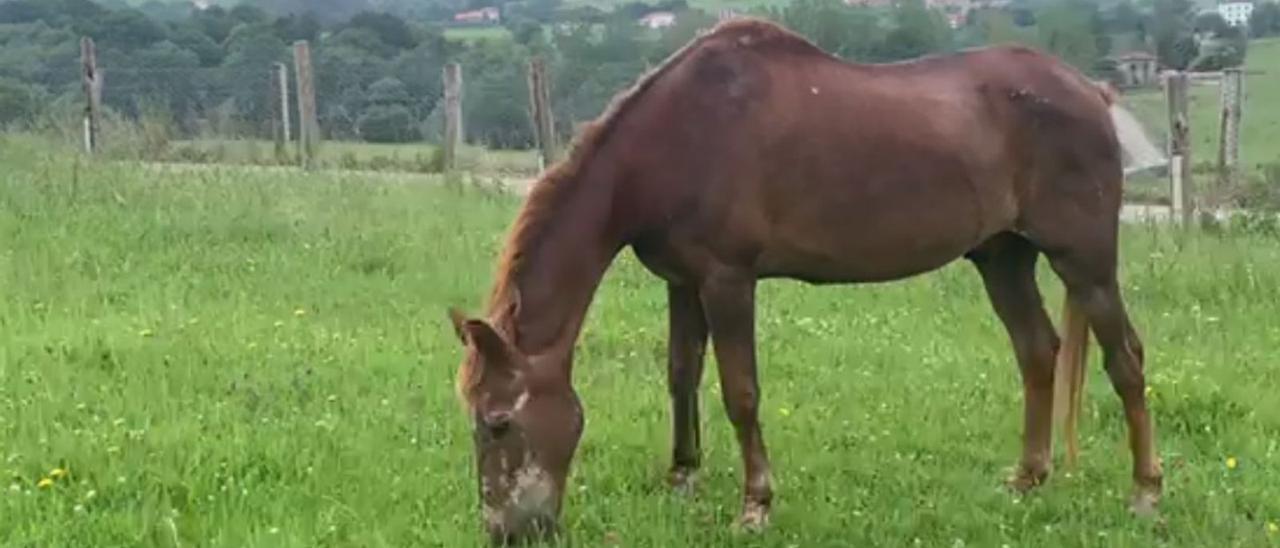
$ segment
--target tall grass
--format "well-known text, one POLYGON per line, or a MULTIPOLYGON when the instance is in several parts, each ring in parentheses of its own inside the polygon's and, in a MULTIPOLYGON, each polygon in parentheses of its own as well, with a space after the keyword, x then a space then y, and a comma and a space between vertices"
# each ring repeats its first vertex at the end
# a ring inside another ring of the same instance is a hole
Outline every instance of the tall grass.
MULTIPOLYGON (((0 407, 0 546, 472 546, 481 543, 468 428, 450 386, 460 349, 444 318, 450 304, 479 308, 500 238, 518 203, 511 196, 466 187, 339 175, 257 171, 155 172, 120 164, 89 164, 9 138, 0 144, 0 407)), ((703 390, 706 468, 703 490, 691 501, 669 494, 661 482, 669 456, 669 409, 665 386, 665 291, 627 254, 608 275, 581 339, 575 378, 589 421, 566 502, 565 529, 574 545, 675 546, 1265 546, 1280 543, 1266 524, 1280 522, 1280 363, 1280 240, 1246 233, 1178 235, 1155 227, 1128 227, 1124 234, 1122 275, 1130 309, 1147 345, 1151 403, 1167 475, 1164 525, 1134 520, 1125 511, 1129 463, 1120 408, 1094 355, 1085 406, 1081 470, 1056 474, 1040 493, 1017 500, 997 489, 1003 469, 1017 457, 1021 424, 1021 389, 1008 344, 971 267, 959 262, 929 276, 889 285, 814 288, 779 280, 761 286, 759 329, 764 428, 779 492, 771 530, 756 539, 730 533, 741 483, 738 451, 722 408, 712 365, 703 390)), ((1061 289, 1046 271, 1043 285, 1055 310, 1061 289)))

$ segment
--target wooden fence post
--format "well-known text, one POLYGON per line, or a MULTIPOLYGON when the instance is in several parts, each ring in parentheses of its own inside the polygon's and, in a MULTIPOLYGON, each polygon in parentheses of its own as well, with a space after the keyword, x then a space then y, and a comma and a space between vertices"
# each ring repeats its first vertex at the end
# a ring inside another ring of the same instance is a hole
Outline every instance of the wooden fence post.
POLYGON ((271 77, 272 85, 272 95, 270 99, 272 106, 272 117, 273 135, 275 139, 275 150, 277 159, 287 158, 287 147, 291 140, 291 129, 289 95, 287 66, 283 63, 276 63, 271 77))
POLYGON ((443 74, 445 128, 442 146, 443 160, 443 169, 448 172, 455 169, 457 165, 457 155, 464 139, 462 113, 462 92, 463 88, 461 66, 455 62, 451 62, 444 65, 443 74))
POLYGON ((1242 111, 1244 79, 1242 70, 1238 68, 1228 68, 1223 71, 1221 83, 1221 97, 1222 105, 1220 124, 1220 135, 1218 157, 1219 187, 1231 188, 1237 183, 1239 159, 1239 141, 1242 111))
POLYGON ((540 57, 532 57, 529 62, 528 83, 530 95, 530 109, 534 132, 541 154, 541 169, 558 160, 558 146, 554 129, 554 119, 549 97, 549 86, 547 78, 545 61, 540 57))
POLYGON ((1195 187, 1192 177, 1192 154, 1190 136, 1191 129, 1188 114, 1188 86, 1189 82, 1187 74, 1179 71, 1167 73, 1165 82, 1168 105, 1169 127, 1170 136, 1169 145, 1171 197, 1181 197, 1181 204, 1175 204, 1171 214, 1186 226, 1191 226, 1196 206, 1195 187))
POLYGON ((308 41, 301 40, 294 43, 294 55, 298 93, 299 123, 299 145, 303 167, 309 169, 315 167, 315 157, 320 139, 320 129, 317 117, 317 108, 314 84, 311 54, 308 41))
POLYGON ((84 144, 86 153, 93 154, 100 150, 101 108, 101 99, 103 83, 103 75, 99 72, 96 62, 96 52, 95 45, 92 39, 88 37, 82 37, 81 44, 82 83, 86 99, 86 104, 84 120, 84 144))

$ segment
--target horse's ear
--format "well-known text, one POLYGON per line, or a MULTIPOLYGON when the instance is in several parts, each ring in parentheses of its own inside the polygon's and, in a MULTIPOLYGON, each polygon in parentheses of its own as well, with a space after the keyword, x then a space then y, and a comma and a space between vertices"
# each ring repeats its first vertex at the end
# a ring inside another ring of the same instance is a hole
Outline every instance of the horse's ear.
POLYGON ((489 323, 483 320, 472 319, 464 321, 462 328, 467 339, 474 345, 476 349, 485 359, 485 363, 498 367, 514 365, 509 344, 489 323))
POLYGON ((467 335, 463 325, 468 321, 466 316, 462 311, 452 306, 448 311, 448 315, 457 336, 464 345, 467 343, 467 335))

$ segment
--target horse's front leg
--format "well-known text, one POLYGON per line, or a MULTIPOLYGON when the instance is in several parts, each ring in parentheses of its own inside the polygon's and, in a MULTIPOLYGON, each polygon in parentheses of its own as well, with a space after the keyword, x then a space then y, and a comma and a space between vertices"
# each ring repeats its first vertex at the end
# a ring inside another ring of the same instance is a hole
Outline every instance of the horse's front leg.
POLYGON ((668 284, 669 308, 669 345, 668 382, 672 405, 673 430, 672 459, 669 481, 679 492, 692 493, 695 485, 695 475, 701 463, 700 430, 698 392, 703 370, 708 327, 697 287, 668 284))
POLYGON ((760 395, 757 377, 754 323, 756 278, 752 275, 734 273, 712 277, 703 283, 701 297, 716 354, 724 401, 729 417, 735 428, 742 453, 745 474, 744 503, 739 523, 746 530, 761 530, 767 523, 772 496, 770 468, 759 422, 759 405, 760 395))

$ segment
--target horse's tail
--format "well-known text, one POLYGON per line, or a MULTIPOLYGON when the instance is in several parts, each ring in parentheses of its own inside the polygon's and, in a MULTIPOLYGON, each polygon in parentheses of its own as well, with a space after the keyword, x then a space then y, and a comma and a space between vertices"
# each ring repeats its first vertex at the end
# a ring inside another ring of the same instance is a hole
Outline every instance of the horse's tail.
POLYGON ((1066 458, 1068 467, 1075 467, 1078 455, 1078 424, 1082 398, 1088 352, 1089 330, 1087 319, 1077 303, 1068 296, 1064 298, 1062 326, 1062 341, 1056 359, 1054 378, 1054 411, 1055 421, 1062 425, 1066 446, 1066 458))

